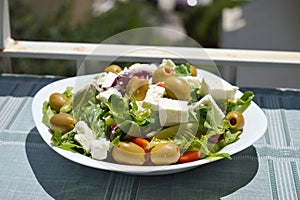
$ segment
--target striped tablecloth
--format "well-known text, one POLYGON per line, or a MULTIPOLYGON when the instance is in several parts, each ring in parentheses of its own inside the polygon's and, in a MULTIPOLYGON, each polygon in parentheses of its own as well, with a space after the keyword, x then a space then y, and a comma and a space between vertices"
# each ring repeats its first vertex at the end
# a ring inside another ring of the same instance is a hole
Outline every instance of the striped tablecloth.
POLYGON ((31 112, 31 105, 33 97, 40 88, 58 79, 44 77, 2 76, 0 78, 0 199, 139 199, 257 199, 281 199, 285 200, 300 199, 300 182, 299 178, 300 170, 300 91, 250 88, 256 94, 255 101, 264 111, 268 119, 268 129, 265 135, 252 146, 233 156, 233 161, 225 159, 195 168, 188 171, 170 175, 154 176, 136 176, 94 169, 74 163, 58 155, 43 142, 34 124, 31 112))

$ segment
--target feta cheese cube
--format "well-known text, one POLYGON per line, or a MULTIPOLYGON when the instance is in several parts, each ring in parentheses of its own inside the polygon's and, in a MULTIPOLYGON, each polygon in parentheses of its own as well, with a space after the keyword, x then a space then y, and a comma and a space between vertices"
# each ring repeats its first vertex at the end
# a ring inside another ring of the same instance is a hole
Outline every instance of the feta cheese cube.
POLYGON ((160 124, 163 126, 169 126, 181 123, 187 123, 188 121, 189 113, 188 103, 187 101, 183 101, 170 99, 164 98, 160 98, 159 101, 159 112, 160 124))
POLYGON ((102 84, 102 88, 107 88, 111 87, 115 79, 118 75, 111 72, 109 72, 105 77, 105 78, 102 84))
POLYGON ((172 69, 175 69, 176 67, 175 63, 170 59, 163 59, 161 64, 159 65, 162 66, 168 66, 172 69))
POLYGON ((224 102, 228 99, 230 98, 234 98, 236 92, 238 88, 229 84, 229 83, 221 79, 216 79, 204 77, 202 82, 201 89, 200 91, 203 96, 208 94, 212 94, 211 95, 216 102, 224 102))
POLYGON ((158 105, 159 99, 163 97, 165 92, 165 89, 166 88, 155 85, 150 85, 148 91, 147 91, 145 99, 143 101, 143 107, 145 107, 150 108, 154 110, 158 110, 158 105))
POLYGON ((148 71, 153 72, 157 69, 157 66, 154 64, 144 64, 137 63, 133 64, 132 66, 130 66, 128 70, 132 71, 134 70, 138 71, 136 70, 144 70, 148 71))
POLYGON ((120 96, 118 97, 122 97, 122 94, 115 88, 110 88, 104 91, 99 93, 96 97, 98 99, 102 102, 107 102, 111 95, 114 94, 120 96))
POLYGON ((104 138, 99 138, 101 139, 93 140, 91 144, 91 149, 90 153, 91 153, 93 159, 100 160, 106 159, 107 157, 107 153, 109 149, 109 146, 110 142, 104 138))
POLYGON ((200 88, 201 86, 201 79, 199 77, 191 76, 180 76, 180 78, 184 79, 189 85, 191 88, 200 88))
POLYGON ((84 121, 78 121, 75 126, 75 130, 77 133, 74 138, 74 139, 80 143, 87 152, 89 152, 91 148, 91 144, 94 139, 95 141, 95 136, 91 129, 90 129, 84 121))
POLYGON ((105 78, 107 74, 106 72, 104 72, 97 74, 95 77, 95 81, 97 85, 103 85, 104 81, 105 83, 105 78))
POLYGON ((96 136, 84 121, 80 121, 76 123, 75 128, 76 133, 74 138, 77 141, 81 144, 86 151, 91 153, 93 159, 101 160, 106 158, 109 147, 110 142, 104 138, 96 139, 96 136))
POLYGON ((195 110, 200 106, 203 105, 211 107, 211 110, 209 111, 211 116, 210 122, 208 122, 212 125, 219 125, 225 117, 225 115, 218 105, 217 104, 213 98, 212 95, 209 94, 205 96, 196 103, 192 105, 192 109, 195 110))

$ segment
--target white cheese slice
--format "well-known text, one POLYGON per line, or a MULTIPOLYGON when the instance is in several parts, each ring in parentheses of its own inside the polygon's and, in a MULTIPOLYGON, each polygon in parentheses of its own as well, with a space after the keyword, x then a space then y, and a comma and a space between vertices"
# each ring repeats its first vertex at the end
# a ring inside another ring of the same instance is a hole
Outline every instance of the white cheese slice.
POLYGON ((107 153, 109 149, 109 146, 110 142, 104 138, 96 139, 96 136, 84 121, 80 121, 76 123, 75 128, 76 133, 74 137, 76 141, 80 143, 86 151, 91 153, 93 159, 100 160, 104 159, 107 157, 107 153))
POLYGON ((75 140, 79 142, 87 152, 90 152, 91 147, 93 139, 94 140, 95 140, 95 136, 92 131, 87 125, 84 121, 78 121, 75 126, 75 132, 76 130, 77 134, 75 134, 75 140))
POLYGON ((189 85, 191 88, 200 88, 201 86, 201 79, 199 77, 191 76, 180 76, 180 78, 184 79, 189 85))
POLYGON ((111 87, 115 79, 118 75, 111 72, 110 72, 105 76, 105 80, 103 82, 101 87, 103 88, 107 88, 111 87))
POLYGON ((159 101, 159 112, 160 124, 163 126, 169 126, 181 123, 186 123, 188 122, 189 112, 188 114, 189 109, 188 106, 188 102, 186 101, 175 100, 166 98, 160 98, 159 101))
POLYGON ((225 114, 223 112, 217 104, 213 98, 212 95, 208 94, 198 101, 197 103, 193 104, 192 109, 195 110, 200 106, 203 105, 212 107, 211 108, 211 110, 209 111, 211 115, 211 119, 210 124, 213 125, 220 125, 220 124, 223 120, 225 118, 225 114))
POLYGON ((99 138, 101 139, 93 140, 91 144, 91 149, 90 153, 91 153, 93 159, 100 160, 106 159, 107 157, 107 153, 109 149, 109 146, 110 142, 104 138, 99 138))
POLYGON ((161 64, 159 65, 162 66, 168 66, 172 69, 175 69, 176 67, 175 63, 171 60, 169 59, 163 59, 161 64))
POLYGON ((157 66, 154 64, 144 64, 136 63, 132 65, 128 68, 128 70, 133 71, 144 70, 148 71, 153 72, 157 69, 157 66))
POLYGON ((143 107, 150 108, 154 110, 158 110, 158 105, 159 99, 163 97, 165 92, 165 89, 166 88, 155 85, 150 85, 148 91, 147 91, 145 99, 143 101, 143 107))
POLYGON ((114 94, 120 96, 118 97, 122 97, 122 94, 115 88, 110 88, 104 91, 99 93, 96 97, 98 99, 102 102, 107 102, 111 95, 114 94))
POLYGON ((227 99, 234 98, 236 92, 238 88, 229 84, 229 83, 221 79, 216 79, 205 77, 202 82, 200 92, 201 95, 204 96, 208 94, 210 94, 213 98, 223 110, 225 107, 224 103, 225 103, 227 99))
POLYGON ((105 83, 105 78, 107 75, 107 73, 105 72, 104 72, 97 74, 95 77, 95 81, 97 85, 103 85, 104 81, 105 83))

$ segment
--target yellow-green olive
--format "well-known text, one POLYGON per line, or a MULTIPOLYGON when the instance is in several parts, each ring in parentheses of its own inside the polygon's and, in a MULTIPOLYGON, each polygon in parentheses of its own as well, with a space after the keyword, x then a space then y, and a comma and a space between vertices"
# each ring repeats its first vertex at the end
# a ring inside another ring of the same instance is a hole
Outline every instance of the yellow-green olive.
POLYGON ((106 67, 104 71, 108 73, 111 72, 117 74, 122 71, 121 67, 117 65, 113 64, 114 65, 111 65, 107 67, 106 67))
POLYGON ((172 143, 163 143, 156 145, 151 151, 150 158, 151 156, 151 161, 156 165, 169 165, 177 162, 180 157, 180 151, 178 146, 172 143))
POLYGON ((54 115, 53 115, 50 120, 50 129, 53 131, 57 130, 55 129, 60 129, 62 133, 63 134, 72 130, 73 129, 74 129, 76 122, 75 118, 71 115, 67 113, 59 113, 54 115))
POLYGON ((156 83, 166 81, 164 80, 168 78, 169 77, 174 76, 174 73, 171 67, 169 66, 161 66, 157 68, 154 72, 152 78, 152 83, 156 83))
POLYGON ((166 90, 166 94, 170 97, 174 99, 188 101, 190 96, 190 87, 188 83, 184 80, 178 77, 173 76, 166 79, 164 83, 164 86, 166 90))
POLYGON ((238 130, 242 130, 244 126, 245 121, 243 116, 241 112, 237 111, 232 111, 228 113, 225 118, 227 120, 230 122, 230 129, 233 130, 237 131, 238 130))
POLYGON ((49 103, 51 108, 58 112, 60 112, 60 108, 66 103, 68 99, 64 94, 58 93, 54 93, 50 95, 49 99, 49 103))
POLYGON ((197 76, 197 70, 195 66, 191 65, 190 66, 190 72, 191 76, 197 76))
POLYGON ((124 164, 135 165, 143 165, 145 161, 145 152, 143 148, 132 142, 120 142, 120 145, 118 146, 113 147, 112 154, 113 159, 118 163, 124 164))
POLYGON ((149 83, 147 79, 141 78, 136 77, 138 76, 133 76, 129 81, 126 88, 126 91, 129 96, 132 97, 133 94, 134 96, 137 101, 143 101, 149 88, 149 83))

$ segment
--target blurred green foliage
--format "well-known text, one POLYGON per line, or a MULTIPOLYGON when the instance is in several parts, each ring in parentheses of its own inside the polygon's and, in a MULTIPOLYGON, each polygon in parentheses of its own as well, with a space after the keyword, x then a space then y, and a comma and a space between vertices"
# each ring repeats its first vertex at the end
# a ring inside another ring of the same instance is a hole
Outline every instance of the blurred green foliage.
POLYGON ((94 15, 93 12, 89 12, 88 15, 83 17, 86 18, 74 25, 70 23, 72 15, 72 9, 73 4, 72 0, 66 0, 62 1, 61 6, 53 13, 45 15, 38 19, 33 15, 29 6, 19 0, 10 1, 11 22, 12 36, 17 39, 60 41, 77 42, 88 42, 99 43, 115 34, 131 29, 142 27, 157 26, 159 25, 160 17, 159 13, 153 5, 144 1, 128 1, 126 2, 116 1, 114 7, 105 13, 98 15, 94 15))
MULTIPOLYGON (((91 12, 76 24, 71 24, 73 14, 71 9, 75 2, 71 0, 64 0, 58 8, 54 12, 41 16, 35 16, 30 5, 21 0, 9 1, 10 5, 11 31, 12 37, 17 40, 76 42, 100 43, 114 35, 128 30, 143 27, 159 27, 162 19, 162 13, 152 4, 147 1, 134 0, 123 2, 116 0, 113 8, 104 13, 97 15, 91 12)), ((204 47, 218 47, 220 22, 223 9, 241 5, 250 0, 213 0, 213 3, 207 6, 198 6, 184 10, 181 14, 183 24, 188 36, 192 38, 204 47)), ((76 61, 14 58, 12 63, 14 73, 36 74, 43 75, 48 74, 55 75, 72 76, 76 75, 76 61)), ((107 41, 110 43, 123 43, 132 44, 169 45, 168 41, 154 34, 146 34, 152 37, 145 39, 145 37, 138 33, 129 38, 124 39, 116 37, 118 39, 107 41)), ((189 40, 184 40, 176 43, 171 41, 172 45, 183 46, 194 46, 189 44, 189 40)))
MULTIPOLYGON (((114 35, 126 30, 143 27, 159 26, 160 14, 152 4, 146 2, 134 1, 121 2, 117 1, 112 9, 100 15, 94 15, 91 11, 86 18, 75 25, 70 24, 72 13, 72 1, 70 0, 63 1, 62 5, 53 13, 43 16, 38 18, 32 14, 30 5, 26 4, 22 1, 19 0, 9 1, 10 5, 11 29, 12 37, 17 40, 50 41, 79 42, 85 42, 100 43, 104 40, 114 35)), ((75 63, 74 61, 31 59, 20 59, 12 59, 13 72, 16 73, 39 74, 48 74, 55 75, 72 76, 76 75, 75 63)), ((132 40, 137 39, 133 37, 132 40)))
POLYGON ((219 37, 221 25, 220 27, 222 12, 224 8, 231 8, 242 5, 250 1, 251 0, 214 0, 210 5, 193 7, 183 14, 183 23, 188 35, 194 39, 202 45, 203 47, 214 48, 218 47, 219 37))

